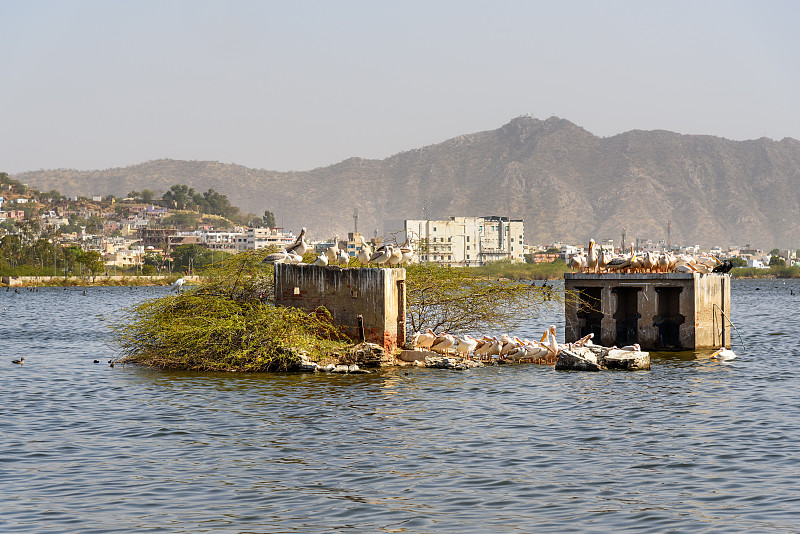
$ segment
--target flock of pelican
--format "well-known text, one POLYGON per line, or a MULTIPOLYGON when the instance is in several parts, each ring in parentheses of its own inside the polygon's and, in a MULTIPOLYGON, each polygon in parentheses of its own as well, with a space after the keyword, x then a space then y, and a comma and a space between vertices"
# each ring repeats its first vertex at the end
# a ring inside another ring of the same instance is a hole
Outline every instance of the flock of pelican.
POLYGON ((574 272, 578 270, 583 273, 606 273, 611 272, 634 273, 665 273, 669 272, 690 273, 726 273, 733 267, 729 260, 723 263, 713 256, 704 253, 699 255, 682 254, 676 255, 669 252, 664 252, 660 254, 650 252, 640 255, 636 254, 632 244, 630 254, 614 255, 603 250, 598 254, 595 248, 595 241, 591 239, 587 255, 577 254, 570 259, 570 266, 574 272))
MULTIPOLYGON (((442 354, 454 353, 458 356, 466 358, 470 356, 485 360, 496 358, 501 360, 522 361, 545 364, 553 364, 562 350, 576 347, 592 345, 593 334, 588 335, 573 343, 567 344, 558 344, 556 337, 556 325, 551 325, 545 331, 540 340, 524 340, 504 334, 499 337, 495 336, 484 336, 478 339, 468 335, 458 337, 444 332, 437 334, 430 329, 423 333, 418 331, 412 338, 412 345, 415 350, 428 350, 442 354)), ((622 347, 622 350, 641 350, 638 345, 622 347)))
MULTIPOLYGON (((357 257, 360 264, 365 265, 371 264, 395 266, 411 262, 414 252, 408 242, 402 245, 394 244, 384 244, 377 248, 374 252, 363 236, 360 236, 362 246, 357 257)), ((313 248, 305 239, 306 230, 304 226, 296 241, 282 250, 268 255, 262 262, 274 264, 281 263, 298 264, 302 263, 304 254, 313 248)), ((339 247, 339 236, 335 235, 334 243, 321 253, 312 263, 318 266, 336 265, 347 266, 351 258, 346 250, 339 247)))

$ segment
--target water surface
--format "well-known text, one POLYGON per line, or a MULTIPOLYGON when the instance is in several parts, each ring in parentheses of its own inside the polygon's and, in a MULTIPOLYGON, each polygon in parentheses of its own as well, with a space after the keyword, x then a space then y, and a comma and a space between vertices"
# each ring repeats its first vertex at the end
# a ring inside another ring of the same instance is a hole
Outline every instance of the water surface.
MULTIPOLYGON (((283 374, 222 374, 155 371, 134 366, 109 367, 107 315, 136 301, 165 294, 166 288, 86 288, 0 291, 1 380, 0 486, 4 500, 0 532, 610 532, 800 532, 800 399, 797 390, 797 311, 800 307, 800 282, 736 280, 732 292, 733 319, 747 350, 734 332, 734 348, 741 358, 727 364, 709 360, 710 351, 654 354, 651 372, 561 373, 548 366, 503 366, 459 372, 416 368, 392 369, 369 375, 283 374), (21 355, 27 358, 23 367, 9 363, 21 355)), ((562 311, 534 316, 514 334, 532 337, 553 321, 563 331, 562 311)))

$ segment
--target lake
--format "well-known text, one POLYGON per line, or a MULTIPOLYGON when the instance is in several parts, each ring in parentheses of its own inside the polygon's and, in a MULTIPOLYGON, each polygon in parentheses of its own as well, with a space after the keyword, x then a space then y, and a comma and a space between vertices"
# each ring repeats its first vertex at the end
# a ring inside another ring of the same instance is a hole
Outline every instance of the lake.
MULTIPOLYGON (((129 365, 110 367, 108 317, 128 304, 166 294, 169 288, 49 288, 36 291, 0 289, 0 372, 2 532, 270 532, 504 533, 509 532, 799 532, 800 524, 800 398, 797 369, 800 280, 734 280, 732 298, 733 342, 738 359, 725 364, 708 359, 711 352, 652 353, 651 371, 590 373, 558 372, 546 365, 497 366, 460 372, 418 368, 393 368, 366 375, 292 374, 224 374, 157 371, 129 365), (23 367, 10 361, 25 356, 23 367)), ((513 334, 534 337, 553 321, 563 340, 563 312, 558 309, 537 314, 513 334)))

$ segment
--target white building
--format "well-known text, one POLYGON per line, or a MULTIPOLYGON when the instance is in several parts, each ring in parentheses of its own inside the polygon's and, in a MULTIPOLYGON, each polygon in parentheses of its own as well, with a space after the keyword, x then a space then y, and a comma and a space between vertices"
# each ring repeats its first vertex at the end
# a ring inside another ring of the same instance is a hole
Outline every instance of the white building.
POLYGON ((489 216, 485 217, 451 217, 446 220, 405 220, 405 234, 414 248, 419 261, 439 263, 452 266, 476 266, 491 262, 505 259, 514 262, 524 261, 524 225, 522 220, 509 220, 508 217, 489 216))
POLYGON ((296 239, 292 233, 281 228, 249 228, 241 235, 236 236, 236 251, 253 250, 258 250, 273 246, 284 247, 293 243, 296 239))

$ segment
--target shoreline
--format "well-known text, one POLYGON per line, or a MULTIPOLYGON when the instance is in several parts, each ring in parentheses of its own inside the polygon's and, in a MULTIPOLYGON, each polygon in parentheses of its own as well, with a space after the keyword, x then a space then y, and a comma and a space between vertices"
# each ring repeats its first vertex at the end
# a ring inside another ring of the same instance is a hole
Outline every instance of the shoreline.
MULTIPOLYGON (((0 287, 81 287, 104 286, 164 286, 171 285, 180 275, 174 274, 172 275, 154 275, 150 276, 138 275, 107 275, 71 277, 57 276, 3 276, 0 280, 0 287)), ((201 276, 195 275, 191 276, 183 276, 187 282, 196 283, 202 280, 201 276)))

